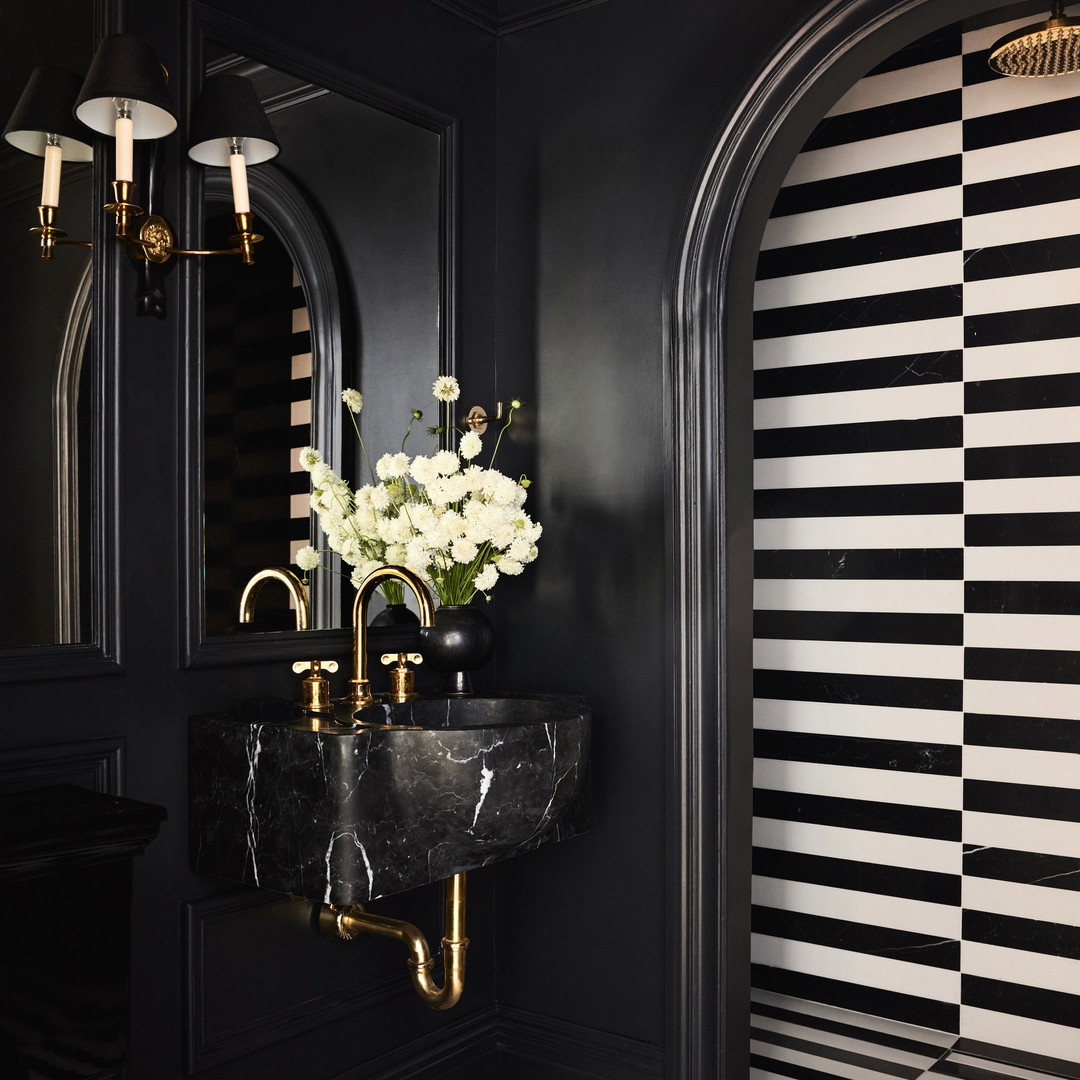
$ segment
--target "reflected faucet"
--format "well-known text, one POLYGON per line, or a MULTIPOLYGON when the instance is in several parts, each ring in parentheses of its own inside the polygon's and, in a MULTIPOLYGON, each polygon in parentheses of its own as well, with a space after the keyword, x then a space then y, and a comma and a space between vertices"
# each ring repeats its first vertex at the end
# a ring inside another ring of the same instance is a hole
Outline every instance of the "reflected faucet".
POLYGON ((412 571, 400 566, 384 565, 374 570, 364 578, 357 591, 353 608, 354 639, 353 644, 353 677, 350 683, 351 690, 347 701, 354 711, 370 706, 376 700, 371 693, 370 682, 367 676, 367 609, 370 598, 376 587, 385 580, 397 580, 408 586, 416 597, 421 627, 434 627, 434 604, 428 589, 420 577, 412 571))
POLYGON ((294 603, 297 630, 307 630, 310 625, 310 602, 304 585, 300 578, 288 568, 272 567, 261 570, 253 575, 244 588, 240 603, 240 623, 249 623, 253 621, 256 596, 268 580, 280 581, 287 588, 294 603))

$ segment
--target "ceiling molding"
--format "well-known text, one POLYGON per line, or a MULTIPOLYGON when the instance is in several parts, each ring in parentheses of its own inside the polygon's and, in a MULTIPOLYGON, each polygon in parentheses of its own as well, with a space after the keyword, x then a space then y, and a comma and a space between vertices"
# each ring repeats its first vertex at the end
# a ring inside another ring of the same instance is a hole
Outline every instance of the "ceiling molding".
POLYGON ((457 16, 497 36, 501 36, 607 2, 609 0, 430 0, 435 4, 457 16))

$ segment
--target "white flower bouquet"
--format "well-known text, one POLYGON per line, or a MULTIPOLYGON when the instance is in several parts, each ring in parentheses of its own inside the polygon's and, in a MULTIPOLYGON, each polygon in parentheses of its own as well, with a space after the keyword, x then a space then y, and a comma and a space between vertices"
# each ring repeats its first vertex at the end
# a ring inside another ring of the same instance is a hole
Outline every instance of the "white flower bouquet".
MULTIPOLYGON (((433 454, 409 457, 404 448, 415 421, 422 419, 421 411, 413 411, 399 452, 383 454, 372 469, 357 421, 363 407, 363 396, 355 389, 343 390, 342 399, 349 411, 372 482, 354 489, 324 461, 318 450, 308 446, 300 452, 300 465, 311 474, 311 500, 328 548, 303 547, 297 552, 296 563, 304 572, 321 566, 324 552, 336 552, 349 567, 354 588, 379 565, 402 565, 414 571, 429 585, 442 605, 468 604, 479 591, 487 596, 501 575, 515 575, 536 558, 541 526, 522 510, 530 481, 525 477, 514 480, 491 467, 501 439, 521 402, 513 401, 486 468, 474 462, 484 448, 476 431, 459 432, 449 421, 450 404, 461 394, 456 379, 443 375, 434 383, 433 394, 447 409, 445 425, 428 429, 442 444, 433 454)), ((390 580, 380 586, 388 603, 402 602, 402 585, 390 580)))

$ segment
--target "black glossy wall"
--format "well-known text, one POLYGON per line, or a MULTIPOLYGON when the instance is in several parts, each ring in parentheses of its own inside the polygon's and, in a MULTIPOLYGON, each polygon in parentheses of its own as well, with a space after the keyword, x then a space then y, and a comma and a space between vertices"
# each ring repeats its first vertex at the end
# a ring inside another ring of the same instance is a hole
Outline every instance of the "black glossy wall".
MULTIPOLYGON (((397 950, 375 940, 341 947, 311 937, 304 907, 194 876, 187 867, 185 727, 186 717, 247 695, 293 692, 287 663, 247 662, 182 669, 182 492, 175 491, 184 437, 180 419, 187 343, 179 313, 188 278, 182 269, 168 278, 172 314, 163 322, 135 319, 125 276, 120 320, 121 668, 108 676, 8 684, 0 693, 0 772, 34 777, 61 769, 166 808, 170 818, 135 869, 132 1080, 194 1075, 211 1080, 428 1076, 488 1062, 488 1076, 661 1077, 669 1054, 673 937, 670 761, 673 690, 669 541, 672 531, 669 353, 676 260, 701 173, 726 116, 759 66, 819 4, 775 0, 766 19, 748 5, 690 0, 513 5, 502 13, 475 5, 406 0, 336 0, 302 9, 284 0, 221 0, 201 7, 163 0, 152 7, 128 4, 122 27, 147 37, 175 73, 177 100, 187 100, 186 61, 194 20, 212 16, 254 57, 273 63, 290 56, 348 71, 458 119, 459 140, 457 374, 479 402, 520 395, 529 406, 501 465, 533 475, 530 506, 545 528, 539 560, 517 581, 501 583, 493 611, 500 640, 492 678, 504 688, 583 692, 594 709, 593 829, 589 835, 475 878, 470 901, 470 980, 465 1003, 445 1016, 428 1013, 411 995, 397 950)), ((437 895, 428 890, 382 909, 437 931, 437 895)), ((184 218, 186 187, 170 183, 170 214, 184 218)), ((173 141, 166 154, 177 168, 181 151, 173 141)))

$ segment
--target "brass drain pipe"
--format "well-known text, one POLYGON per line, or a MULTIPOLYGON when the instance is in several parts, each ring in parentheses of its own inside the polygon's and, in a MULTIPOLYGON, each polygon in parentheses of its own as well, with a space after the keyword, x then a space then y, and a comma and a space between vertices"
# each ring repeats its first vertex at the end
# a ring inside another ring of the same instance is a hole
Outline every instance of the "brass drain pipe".
POLYGON ((405 944, 411 955, 407 961, 415 989, 425 1004, 434 1009, 447 1009, 458 1003, 464 988, 466 951, 469 943, 465 933, 465 873, 460 873, 444 880, 444 936, 441 941, 444 967, 444 983, 441 988, 434 982, 431 973, 434 963, 427 940, 415 926, 405 921, 369 913, 360 905, 344 906, 322 905, 319 914, 320 932, 327 938, 350 940, 364 933, 397 939, 405 944))

